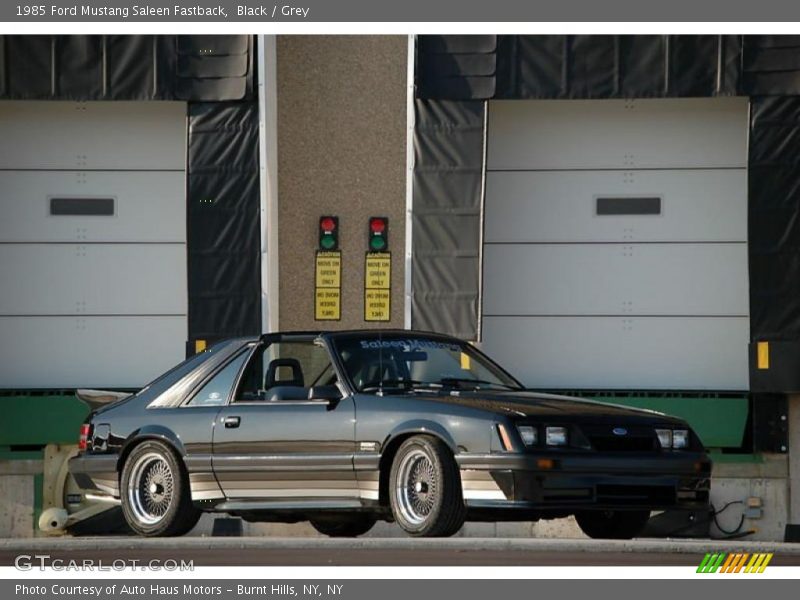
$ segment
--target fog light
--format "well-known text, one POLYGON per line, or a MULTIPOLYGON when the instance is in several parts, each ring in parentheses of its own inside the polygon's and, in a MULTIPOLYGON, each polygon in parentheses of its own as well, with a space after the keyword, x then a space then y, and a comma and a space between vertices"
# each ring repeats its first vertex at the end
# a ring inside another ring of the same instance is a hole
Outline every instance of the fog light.
POLYGON ((672 444, 673 448, 678 449, 683 449, 688 448, 689 435, 688 430, 681 429, 677 429, 673 431, 673 437, 672 444))
POLYGON ((565 446, 567 443, 567 431, 565 427, 552 426, 554 427, 546 427, 546 444, 550 446, 565 446))
POLYGON ((668 429, 656 429, 656 433, 658 437, 659 442, 662 448, 666 449, 670 449, 672 446, 672 430, 668 429))
POLYGON ((518 431, 523 442, 527 446, 531 446, 537 444, 538 440, 538 432, 536 428, 532 426, 523 425, 517 427, 518 431))

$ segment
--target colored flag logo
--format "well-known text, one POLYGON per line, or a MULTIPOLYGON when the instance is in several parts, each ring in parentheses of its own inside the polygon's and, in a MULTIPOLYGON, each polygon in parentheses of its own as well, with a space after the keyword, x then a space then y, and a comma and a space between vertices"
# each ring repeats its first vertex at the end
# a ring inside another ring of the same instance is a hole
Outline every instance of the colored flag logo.
POLYGON ((773 553, 707 553, 698 567, 696 573, 763 573, 773 556, 773 553))

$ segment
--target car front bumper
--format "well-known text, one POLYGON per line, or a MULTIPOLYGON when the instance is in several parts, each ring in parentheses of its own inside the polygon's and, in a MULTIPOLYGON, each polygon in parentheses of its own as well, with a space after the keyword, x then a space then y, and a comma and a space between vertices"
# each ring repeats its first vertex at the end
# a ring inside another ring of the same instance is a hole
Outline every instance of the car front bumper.
POLYGON ((461 473, 463 494, 467 505, 473 508, 514 508, 556 513, 588 509, 618 510, 625 509, 644 509, 655 510, 678 509, 697 510, 708 506, 711 463, 705 453, 674 453, 665 454, 620 454, 615 456, 583 453, 457 455, 457 460, 461 473))

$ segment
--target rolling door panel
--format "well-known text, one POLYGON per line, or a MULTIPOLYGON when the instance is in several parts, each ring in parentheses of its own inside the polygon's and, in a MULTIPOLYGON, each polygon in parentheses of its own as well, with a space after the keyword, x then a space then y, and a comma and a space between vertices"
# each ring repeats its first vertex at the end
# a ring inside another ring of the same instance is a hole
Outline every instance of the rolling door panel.
POLYGON ((746 153, 742 152, 746 145, 748 120, 746 98, 689 99, 536 101, 536 110, 531 110, 531 101, 493 101, 489 121, 487 169, 492 170, 502 169, 539 170, 661 168, 742 168, 746 166, 746 153))
POLYGON ((16 341, 3 344, 0 354, 0 388, 76 388, 80 387, 101 388, 133 388, 143 385, 182 360, 187 332, 185 317, 63 317, 0 317, 0 339, 16 341))
POLYGON ((483 259, 482 347, 535 388, 608 389, 747 390, 749 321, 747 254, 747 98, 491 102, 489 108, 483 259))
POLYGON ((484 315, 635 315, 748 316, 747 245, 742 243, 724 244, 563 244, 489 245, 484 249, 484 315))
POLYGON ((184 358, 187 332, 186 196, 185 192, 186 134, 186 104, 177 102, 112 102, 0 101, 0 234, 0 339, 15 341, 3 347, 0 369, 0 388, 138 387, 184 358))
POLYGON ((658 241, 747 241, 747 179, 745 169, 730 170, 686 170, 677 177, 674 171, 647 170, 641 171, 489 172, 487 178, 485 243, 508 242, 619 242, 658 241), (662 214, 655 216, 597 216, 595 199, 599 197, 660 197, 662 204, 662 214))
POLYGON ((14 281, 14 285, 0 286, 0 315, 185 315, 187 310, 186 277, 175 276, 186 272, 185 246, 180 244, 0 244, 0 281, 14 281))
POLYGON ((176 102, 95 102, 7 101, 0 104, 0 169, 92 170, 97 169, 146 170, 185 170, 186 104, 176 102))
POLYGON ((5 215, 0 221, 0 242, 186 242, 185 176, 183 172, 116 172, 28 171, 0 171, 0 214, 5 215), (54 197, 79 198, 112 198, 114 203, 114 214, 110 216, 54 216, 50 214, 50 200, 54 197))
POLYGON ((529 387, 551 389, 634 389, 743 390, 748 388, 747 345, 749 338, 749 319, 741 317, 672 317, 668 318, 604 317, 484 317, 485 323, 483 349, 529 387))

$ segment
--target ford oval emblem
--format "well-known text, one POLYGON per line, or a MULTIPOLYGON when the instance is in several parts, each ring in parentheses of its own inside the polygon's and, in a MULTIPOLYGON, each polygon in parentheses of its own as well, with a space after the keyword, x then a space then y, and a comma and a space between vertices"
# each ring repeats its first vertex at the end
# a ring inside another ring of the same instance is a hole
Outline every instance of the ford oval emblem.
POLYGON ((615 427, 612 431, 613 434, 619 436, 624 436, 628 433, 627 429, 620 427, 615 427))

